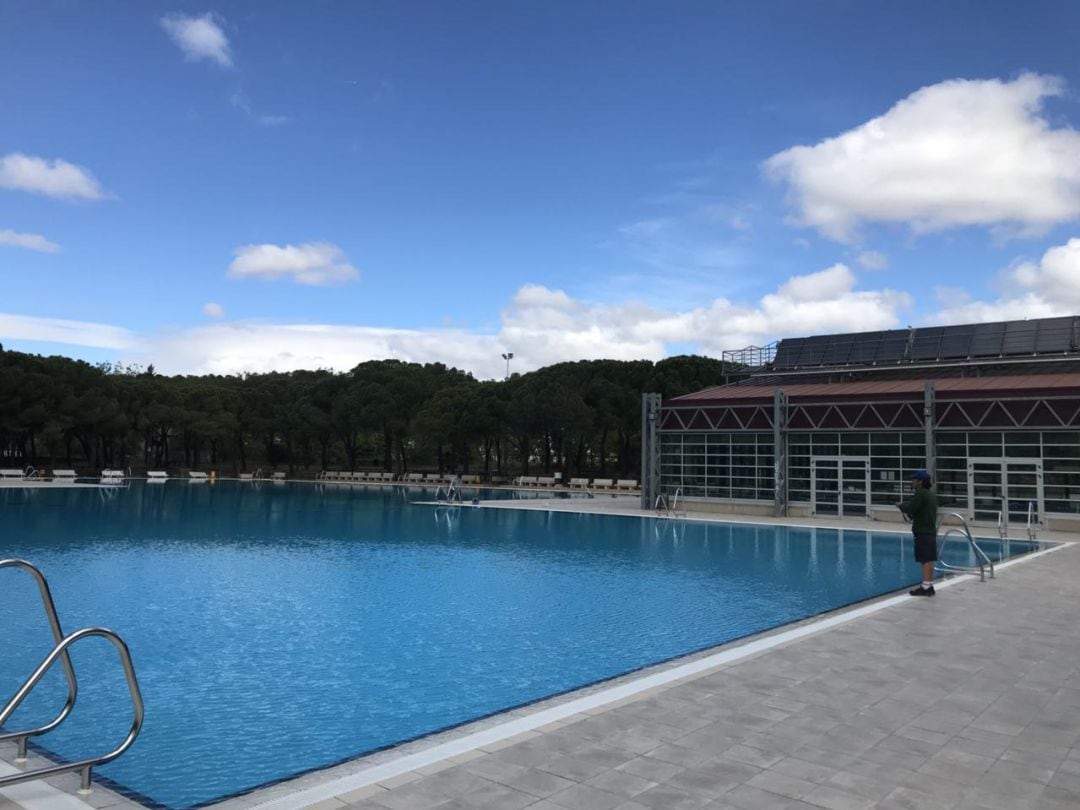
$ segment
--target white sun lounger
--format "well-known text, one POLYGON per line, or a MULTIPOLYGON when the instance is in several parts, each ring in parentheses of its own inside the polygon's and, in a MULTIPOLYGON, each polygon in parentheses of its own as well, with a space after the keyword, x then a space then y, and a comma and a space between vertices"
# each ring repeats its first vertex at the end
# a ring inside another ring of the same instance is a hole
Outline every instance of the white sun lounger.
POLYGON ((188 471, 189 479, 193 482, 203 482, 208 480, 208 475, 206 472, 196 471, 188 471))
POLYGON ((163 481, 168 479, 168 473, 165 471, 155 471, 151 470, 146 473, 148 480, 155 481, 163 481))
POLYGON ((76 476, 76 472, 72 469, 54 469, 52 472, 52 478, 55 480, 73 480, 76 476))

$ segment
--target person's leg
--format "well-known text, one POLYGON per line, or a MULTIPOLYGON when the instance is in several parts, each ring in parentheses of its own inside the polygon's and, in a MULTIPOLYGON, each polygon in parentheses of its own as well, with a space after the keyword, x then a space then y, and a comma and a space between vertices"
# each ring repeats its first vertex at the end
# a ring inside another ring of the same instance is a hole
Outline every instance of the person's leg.
POLYGON ((920 586, 908 592, 913 596, 934 596, 933 584, 934 568, 934 561, 936 557, 935 538, 931 536, 915 534, 915 560, 921 565, 922 579, 920 586))

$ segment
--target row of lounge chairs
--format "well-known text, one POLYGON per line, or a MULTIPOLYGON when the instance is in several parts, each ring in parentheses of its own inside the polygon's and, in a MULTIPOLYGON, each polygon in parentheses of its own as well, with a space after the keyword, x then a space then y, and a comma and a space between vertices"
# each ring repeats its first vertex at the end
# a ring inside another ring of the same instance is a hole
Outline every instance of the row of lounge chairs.
POLYGON ((316 475, 316 480, 347 482, 390 482, 395 480, 395 474, 391 472, 356 472, 325 470, 316 475))
MULTIPOLYGON (((410 484, 449 484, 455 479, 455 474, 431 473, 412 473, 396 474, 392 472, 356 472, 327 470, 320 473, 316 476, 317 480, 345 482, 378 482, 387 483, 392 482, 410 484)), ((473 474, 461 474, 456 476, 462 485, 475 485, 481 483, 481 476, 473 474)))
POLYGON ((516 486, 523 487, 553 488, 560 487, 574 489, 597 491, 636 491, 639 487, 637 479, 585 478, 575 477, 566 482, 561 481, 553 476, 520 476, 513 481, 516 486))
MULTIPOLYGON (((0 469, 0 480, 11 481, 37 480, 44 481, 74 481, 78 478, 86 479, 99 478, 103 481, 117 481, 127 478, 137 477, 122 469, 102 469, 99 475, 87 475, 79 476, 74 469, 31 470, 0 469)), ((149 482, 162 482, 171 479, 167 471, 149 470, 144 475, 149 482)), ((207 481, 214 474, 201 471, 188 471, 187 476, 190 481, 207 481)), ((267 479, 274 481, 286 481, 286 472, 273 472, 267 479)), ((255 473, 239 473, 240 480, 254 480, 255 473)))

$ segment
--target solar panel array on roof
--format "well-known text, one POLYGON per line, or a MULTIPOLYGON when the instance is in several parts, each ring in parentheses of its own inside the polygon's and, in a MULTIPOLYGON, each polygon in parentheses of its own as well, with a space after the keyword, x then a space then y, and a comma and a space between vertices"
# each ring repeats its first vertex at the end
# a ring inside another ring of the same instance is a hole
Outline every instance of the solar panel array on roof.
POLYGON ((772 367, 774 371, 792 370, 804 368, 915 363, 1064 354, 1080 351, 1080 317, 1069 316, 1032 320, 907 329, 783 339, 778 343, 772 367))

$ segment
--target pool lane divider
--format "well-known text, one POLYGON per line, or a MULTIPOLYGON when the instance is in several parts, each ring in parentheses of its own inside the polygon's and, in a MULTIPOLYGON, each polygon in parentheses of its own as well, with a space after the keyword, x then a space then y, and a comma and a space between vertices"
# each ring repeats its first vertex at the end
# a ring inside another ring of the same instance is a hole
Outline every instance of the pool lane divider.
MULTIPOLYGON (((708 655, 559 704, 383 763, 250 806, 247 810, 297 810, 399 777, 405 774, 490 746, 581 714, 592 712, 718 668, 901 604, 912 604, 912 597, 905 594, 877 600, 865 605, 785 630, 708 655)), ((1062 543, 995 565, 995 571, 1055 552, 1072 543, 1062 543)), ((965 581, 975 581, 975 575, 963 575, 938 582, 937 589, 944 589, 965 581)))

